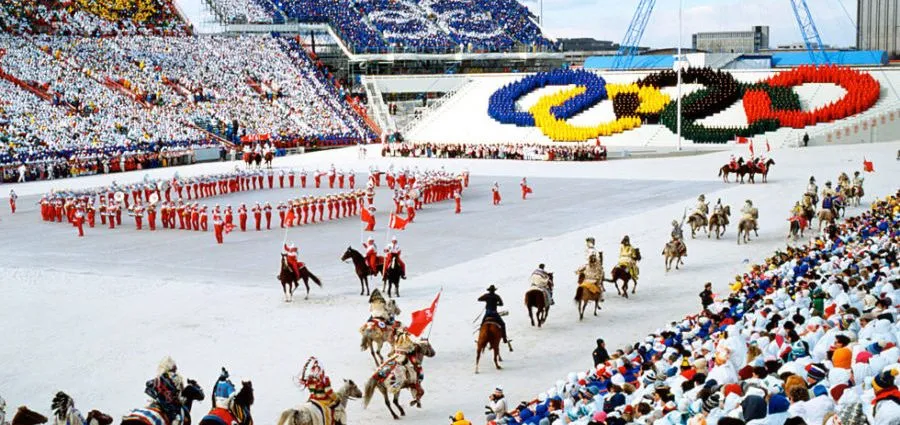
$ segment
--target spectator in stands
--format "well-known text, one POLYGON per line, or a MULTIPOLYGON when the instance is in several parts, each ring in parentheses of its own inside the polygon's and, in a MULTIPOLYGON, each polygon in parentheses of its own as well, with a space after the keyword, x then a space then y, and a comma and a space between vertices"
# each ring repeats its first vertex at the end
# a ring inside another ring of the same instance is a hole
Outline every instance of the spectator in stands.
POLYGON ((610 357, 605 347, 605 342, 602 338, 598 338, 596 342, 597 345, 595 349, 593 350, 592 355, 595 367, 599 364, 604 363, 610 359, 610 357))

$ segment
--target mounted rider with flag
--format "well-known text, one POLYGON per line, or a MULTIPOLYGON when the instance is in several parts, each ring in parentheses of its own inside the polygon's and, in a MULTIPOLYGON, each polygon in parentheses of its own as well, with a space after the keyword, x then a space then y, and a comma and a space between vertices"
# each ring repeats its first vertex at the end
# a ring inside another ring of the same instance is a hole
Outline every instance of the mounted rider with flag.
POLYGON ((401 278, 406 280, 406 266, 401 257, 401 249, 397 241, 396 236, 393 236, 389 245, 385 249, 386 254, 384 263, 383 274, 386 278, 388 269, 394 258, 396 258, 397 262, 401 269, 401 278))
POLYGON ((363 247, 365 251, 365 261, 369 268, 372 275, 376 275, 379 271, 377 267, 377 246, 373 237, 369 236, 367 241, 363 243, 363 247))

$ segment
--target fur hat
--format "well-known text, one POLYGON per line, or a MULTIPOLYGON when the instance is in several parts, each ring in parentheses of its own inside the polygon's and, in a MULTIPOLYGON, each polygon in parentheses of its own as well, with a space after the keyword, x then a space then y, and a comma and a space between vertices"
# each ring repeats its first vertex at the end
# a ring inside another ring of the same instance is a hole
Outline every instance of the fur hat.
POLYGON ((807 377, 813 381, 818 382, 825 378, 827 374, 826 368, 821 364, 810 364, 807 368, 807 377))

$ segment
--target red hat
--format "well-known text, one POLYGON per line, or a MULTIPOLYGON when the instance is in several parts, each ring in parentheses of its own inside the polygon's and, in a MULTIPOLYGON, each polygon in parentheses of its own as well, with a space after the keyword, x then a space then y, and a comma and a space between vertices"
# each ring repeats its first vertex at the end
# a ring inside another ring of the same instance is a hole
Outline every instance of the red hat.
POLYGON ((747 380, 751 378, 752 378, 753 371, 753 367, 749 365, 748 365, 738 370, 738 375, 741 380, 747 380))
POLYGON ((743 393, 739 384, 731 383, 733 384, 728 384, 724 386, 723 393, 726 398, 729 394, 733 393, 739 396, 743 396, 743 393))

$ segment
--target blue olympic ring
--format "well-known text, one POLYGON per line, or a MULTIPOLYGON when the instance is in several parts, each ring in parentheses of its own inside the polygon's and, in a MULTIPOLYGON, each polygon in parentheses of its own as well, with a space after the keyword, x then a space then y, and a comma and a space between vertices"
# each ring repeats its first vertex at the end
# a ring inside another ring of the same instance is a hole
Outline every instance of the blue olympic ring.
POLYGON ((607 98, 606 83, 603 78, 591 72, 580 70, 574 71, 566 69, 560 69, 529 76, 507 85, 493 93, 489 99, 488 112, 491 117, 499 122, 506 124, 513 124, 520 127, 530 127, 535 126, 534 117, 529 111, 516 111, 516 102, 525 95, 543 87, 554 85, 564 86, 571 85, 584 86, 586 89, 584 93, 573 97, 560 105, 552 107, 549 111, 556 117, 563 120, 571 118, 607 98))

